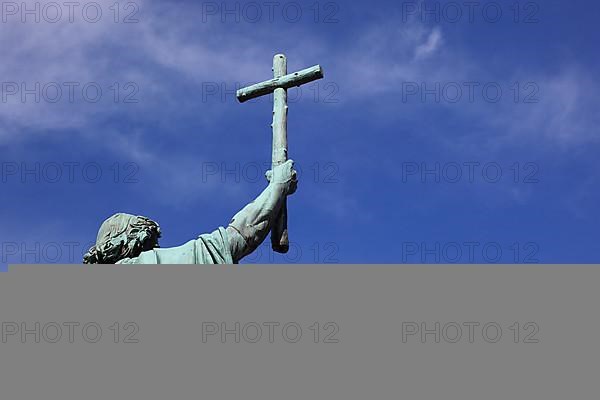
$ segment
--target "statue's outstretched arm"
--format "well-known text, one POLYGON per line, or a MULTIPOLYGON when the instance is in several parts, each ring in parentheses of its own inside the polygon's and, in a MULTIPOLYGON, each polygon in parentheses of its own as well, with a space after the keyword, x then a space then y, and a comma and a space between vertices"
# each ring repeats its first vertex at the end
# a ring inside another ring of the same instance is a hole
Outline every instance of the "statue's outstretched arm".
POLYGON ((233 217, 227 229, 229 236, 230 250, 235 263, 255 250, 265 239, 279 213, 285 197, 293 193, 296 189, 297 182, 292 159, 276 167, 268 173, 269 185, 256 199, 241 210, 233 217))

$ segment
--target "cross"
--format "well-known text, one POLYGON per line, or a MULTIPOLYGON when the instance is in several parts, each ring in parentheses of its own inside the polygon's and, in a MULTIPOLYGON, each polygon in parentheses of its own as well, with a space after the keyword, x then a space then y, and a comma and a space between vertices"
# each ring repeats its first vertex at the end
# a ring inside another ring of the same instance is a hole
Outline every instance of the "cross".
MULTIPOLYGON (((296 87, 323 78, 323 71, 320 64, 291 74, 287 74, 287 60, 284 54, 276 54, 273 59, 273 79, 258 83, 238 90, 236 96, 240 103, 274 92, 273 118, 272 129, 273 133, 272 152, 272 168, 287 161, 288 157, 287 124, 287 88, 296 87)), ((289 249, 289 242, 287 224, 287 202, 285 199, 282 208, 271 230, 271 242, 273 250, 280 253, 286 253, 289 249)))

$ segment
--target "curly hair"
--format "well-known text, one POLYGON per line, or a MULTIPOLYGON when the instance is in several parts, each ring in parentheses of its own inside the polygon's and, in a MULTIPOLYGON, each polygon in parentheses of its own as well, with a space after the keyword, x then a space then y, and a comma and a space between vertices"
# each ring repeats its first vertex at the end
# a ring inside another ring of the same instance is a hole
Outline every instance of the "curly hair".
POLYGON ((145 217, 121 213, 117 213, 104 221, 100 228, 95 245, 90 248, 83 258, 83 264, 114 264, 123 259, 137 257, 144 251, 150 250, 158 246, 158 239, 161 235, 160 226, 154 221, 145 217))

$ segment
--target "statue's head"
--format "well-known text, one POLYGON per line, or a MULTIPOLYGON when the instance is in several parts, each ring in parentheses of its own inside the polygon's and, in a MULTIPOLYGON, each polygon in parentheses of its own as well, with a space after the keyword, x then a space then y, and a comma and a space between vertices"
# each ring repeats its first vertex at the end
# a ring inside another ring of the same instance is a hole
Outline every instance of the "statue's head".
POLYGON ((117 213, 103 222, 97 236, 96 244, 90 248, 84 256, 83 261, 84 264, 113 264, 125 258, 131 258, 139 256, 142 252, 150 250, 159 246, 158 239, 161 235, 160 228, 157 223, 145 217, 121 213, 117 213))

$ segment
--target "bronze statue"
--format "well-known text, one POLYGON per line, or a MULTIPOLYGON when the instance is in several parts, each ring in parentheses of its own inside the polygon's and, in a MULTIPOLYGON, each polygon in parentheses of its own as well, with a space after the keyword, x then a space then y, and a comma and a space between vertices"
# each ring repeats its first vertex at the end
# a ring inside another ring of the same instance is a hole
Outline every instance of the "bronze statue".
POLYGON ((220 228, 209 234, 204 234, 178 247, 161 249, 157 243, 161 233, 158 223, 144 217, 118 213, 107 219, 102 225, 98 234, 96 243, 84 257, 84 263, 155 264, 202 264, 235 263, 255 250, 264 240, 270 230, 273 250, 283 253, 287 252, 289 248, 287 222, 287 208, 286 197, 295 192, 297 185, 296 173, 293 168, 293 161, 288 159, 287 132, 287 89, 323 78, 322 68, 318 65, 287 75, 287 62, 284 54, 276 54, 273 60, 273 70, 274 78, 239 90, 237 94, 238 101, 242 102, 271 93, 274 93, 273 122, 272 169, 267 172, 268 186, 258 197, 234 216, 227 228, 220 228))

